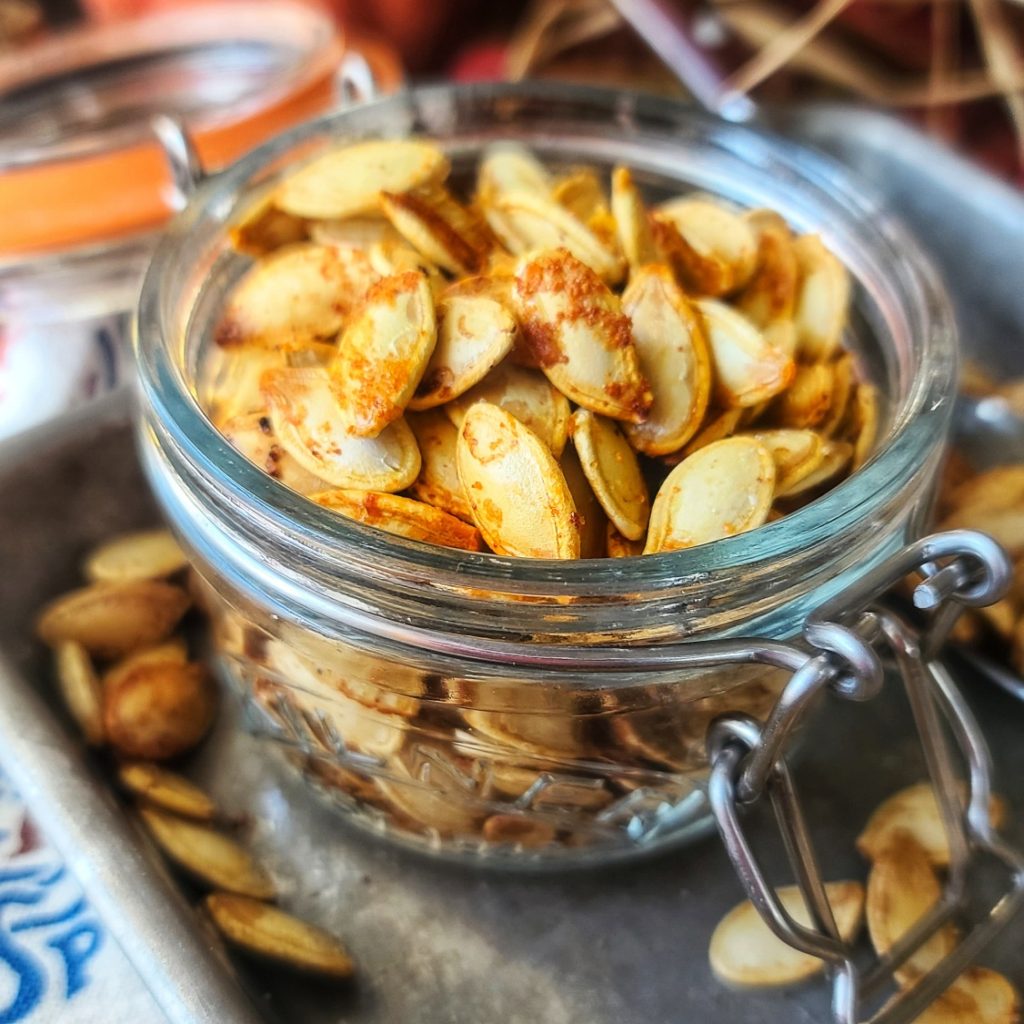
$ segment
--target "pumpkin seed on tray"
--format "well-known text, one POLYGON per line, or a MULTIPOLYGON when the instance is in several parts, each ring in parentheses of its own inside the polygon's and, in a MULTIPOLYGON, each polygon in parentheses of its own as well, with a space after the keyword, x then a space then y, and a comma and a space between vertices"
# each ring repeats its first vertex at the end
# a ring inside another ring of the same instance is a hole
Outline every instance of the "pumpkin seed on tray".
POLYGON ((521 144, 497 143, 483 151, 473 191, 461 191, 448 180, 450 162, 428 139, 342 144, 283 174, 231 229, 235 246, 254 261, 226 298, 211 342, 202 401, 230 445, 277 480, 337 514, 428 543, 474 549, 478 544, 445 516, 479 530, 485 550, 520 558, 634 557, 705 543, 774 522, 833 487, 871 455, 880 425, 878 394, 842 346, 849 317, 850 275, 819 235, 798 235, 774 210, 744 210, 704 192, 679 195, 651 208, 628 167, 615 167, 607 179, 593 167, 548 168, 521 144), (563 457, 571 428, 575 453, 563 457))

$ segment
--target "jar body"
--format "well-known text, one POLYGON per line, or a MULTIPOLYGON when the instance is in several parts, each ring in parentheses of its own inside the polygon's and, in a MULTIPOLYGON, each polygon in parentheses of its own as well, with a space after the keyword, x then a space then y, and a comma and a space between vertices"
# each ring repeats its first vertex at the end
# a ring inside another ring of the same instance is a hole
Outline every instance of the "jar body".
POLYGON ((418 90, 311 124, 273 143, 208 188, 161 246, 145 285, 137 332, 144 393, 141 438, 146 473, 203 581, 224 673, 250 700, 258 728, 275 736, 290 760, 355 821, 410 846, 513 866, 603 860, 638 854, 707 832, 705 732, 717 714, 740 710, 763 720, 788 677, 784 671, 755 665, 715 664, 683 669, 658 662, 659 651, 735 637, 796 638, 807 615, 921 532, 948 422, 955 359, 949 310, 914 244, 831 165, 750 130, 724 125, 679 105, 601 92, 530 85, 418 90), (197 370, 225 289, 244 269, 223 241, 233 211, 296 151, 306 154, 341 137, 392 136, 413 131, 434 137, 451 155, 455 174, 468 171, 481 146, 492 139, 520 139, 553 165, 629 163, 652 198, 698 187, 748 205, 772 205, 803 231, 819 229, 860 281, 850 347, 888 399, 886 435, 877 458, 826 497, 759 531, 688 551, 608 562, 546 563, 432 549, 331 517, 247 464, 221 440, 199 408, 197 370))

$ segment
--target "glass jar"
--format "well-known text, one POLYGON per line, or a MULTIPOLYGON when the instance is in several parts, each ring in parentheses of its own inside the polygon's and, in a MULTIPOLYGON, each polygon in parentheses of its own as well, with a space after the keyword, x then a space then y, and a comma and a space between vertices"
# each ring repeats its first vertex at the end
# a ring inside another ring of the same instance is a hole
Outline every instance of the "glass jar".
MULTIPOLYGON (((0 333, 0 439, 124 383, 131 372, 128 329, 143 274, 162 225, 178 205, 166 159, 151 123, 157 113, 178 116, 188 127, 204 167, 220 168, 283 128, 331 108, 337 101, 339 69, 351 54, 328 15, 297 0, 271 0, 239 22, 237 4, 208 2, 191 6, 186 17, 173 10, 110 25, 84 27, 0 57, 0 333)), ((372 42, 356 40, 383 89, 396 86, 401 73, 390 53, 372 42)))
POLYGON ((949 420, 955 368, 955 333, 949 305, 926 259, 899 224, 833 163, 752 128, 726 124, 678 103, 628 94, 530 83, 418 89, 318 120, 281 136, 203 186, 158 247, 143 288, 136 334, 142 380, 141 447, 148 478, 205 586, 224 675, 248 698, 257 728, 277 738, 287 757, 354 822, 404 844, 435 853, 509 865, 608 861, 693 838, 709 830, 705 730, 716 714, 739 708, 763 719, 788 675, 753 664, 681 668, 675 653, 696 643, 745 636, 798 638, 806 616, 921 533, 949 420), (249 264, 227 244, 226 228, 245 202, 292 161, 342 140, 411 135, 433 138, 450 154, 455 178, 469 174, 482 146, 497 139, 519 139, 550 164, 629 165, 652 199, 696 187, 745 205, 775 207, 799 230, 819 230, 857 279, 849 344, 888 400, 876 454, 853 476, 802 510, 753 532, 692 549, 642 558, 563 562, 512 559, 425 546, 334 516, 265 475, 226 444, 202 411, 197 370, 226 290, 249 264))

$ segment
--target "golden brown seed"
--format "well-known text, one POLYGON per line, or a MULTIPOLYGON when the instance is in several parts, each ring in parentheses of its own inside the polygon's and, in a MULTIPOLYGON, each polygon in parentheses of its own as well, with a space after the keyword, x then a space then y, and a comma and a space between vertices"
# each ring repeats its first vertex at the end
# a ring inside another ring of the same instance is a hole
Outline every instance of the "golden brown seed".
POLYGON ((565 478, 546 444, 511 414, 494 405, 480 401, 469 409, 461 427, 457 452, 459 474, 475 520, 486 542, 496 553, 535 558, 578 558, 580 549, 579 530, 575 520, 576 512, 565 478))
POLYGON ((855 414, 854 419, 856 434, 854 441, 853 470, 857 469, 867 461, 873 451, 878 432, 880 415, 877 389, 873 386, 862 382, 857 387, 854 399, 855 414))
POLYGON ((822 424, 830 411, 834 390, 834 373, 831 365, 826 362, 799 366, 790 385, 774 402, 771 412, 774 420, 779 426, 797 429, 815 428, 822 424))
MULTIPOLYGON (((908 832, 924 851, 933 865, 943 867, 949 864, 949 846, 941 813, 932 786, 927 782, 903 789, 887 799, 875 810, 857 841, 857 848, 866 858, 873 859, 882 855, 893 836, 899 831, 908 832)), ((993 795, 990 806, 990 813, 994 827, 1000 828, 1005 818, 1006 808, 1005 801, 993 795)))
POLYGON ((475 273, 482 270, 495 243, 494 235, 484 221, 473 211, 456 201, 448 191, 439 185, 400 193, 382 191, 381 203, 385 213, 396 230, 421 254, 439 267, 453 274, 475 273))
POLYGON ((238 843, 207 825, 183 819, 152 807, 140 808, 140 816, 159 847, 174 863, 204 885, 261 900, 273 899, 277 893, 274 884, 267 872, 238 843))
POLYGON ((215 425, 219 428, 232 420, 252 414, 258 415, 264 410, 265 404, 260 391, 260 380, 265 370, 285 368, 288 364, 288 354, 285 350, 238 347, 229 349, 214 345, 208 347, 201 365, 197 385, 198 396, 215 425))
POLYGON ((584 473, 604 511, 620 532, 630 540, 639 540, 646 533, 650 507, 647 485, 634 452, 613 421, 602 418, 584 409, 578 409, 572 416, 571 433, 584 473))
POLYGON ((797 497, 808 494, 832 480, 849 464, 853 451, 851 444, 841 441, 823 440, 823 459, 814 471, 788 484, 785 490, 778 489, 775 497, 784 498, 797 497))
POLYGON ((455 426, 460 428, 467 412, 477 402, 484 401, 503 408, 527 426, 548 445, 556 459, 560 457, 566 445, 570 415, 569 400, 541 374, 533 370, 523 368, 506 361, 490 372, 482 382, 445 406, 444 411, 455 426))
POLYGON ((359 437, 376 438, 384 428, 402 415, 422 377, 436 345, 437 331, 433 298, 426 277, 417 270, 383 278, 369 290, 359 310, 346 326, 328 368, 332 389, 351 433, 359 437))
POLYGON ((142 762, 133 762, 122 765, 118 772, 118 779, 125 789, 148 804, 192 820, 209 821, 217 815, 217 807, 211 798, 201 789, 182 776, 154 764, 142 762))
POLYGON ((1008 979, 994 971, 980 967, 972 967, 963 973, 952 986, 919 1016, 915 1019, 914 1024, 1020 1024, 1021 1000, 1012 983, 1008 979))
POLYGON ((795 241, 792 248, 797 260, 801 277, 795 315, 799 338, 798 347, 800 357, 808 362, 829 359, 840 345, 848 319, 851 286, 849 275, 845 267, 824 245, 817 235, 805 235, 795 241))
POLYGON ((104 726, 108 743, 126 757, 157 761, 173 758, 195 747, 204 737, 213 721, 216 707, 216 692, 204 666, 197 664, 181 665, 166 661, 139 665, 117 677, 115 683, 104 687, 104 726))
POLYGON ((488 296, 453 295, 442 300, 438 307, 437 344, 407 408, 420 411, 439 406, 464 393, 478 383, 509 354, 515 340, 517 328, 514 317, 503 304, 488 296))
MULTIPOLYGON (((709 961, 717 979, 727 985, 755 988, 788 986, 810 978, 824 971, 825 961, 795 950, 773 934, 751 903, 746 900, 728 913, 716 927, 709 948, 709 961)), ((824 886, 840 934, 845 941, 852 941, 860 928, 864 906, 864 888, 857 882, 829 882, 824 886)), ((797 885, 776 889, 776 895, 790 916, 805 927, 811 927, 811 919, 801 892, 797 885)))
POLYGON ((690 247, 702 260, 713 261, 724 268, 725 276, 720 291, 707 294, 723 294, 741 287, 748 281, 757 264, 758 248, 757 239, 750 225, 738 214, 712 198, 699 198, 683 197, 664 204, 658 208, 658 218, 671 223, 690 247))
POLYGON ((309 472, 335 486, 386 491, 399 491, 410 485, 418 474, 421 462, 415 439, 404 420, 400 419, 390 424, 374 438, 352 436, 348 431, 348 418, 337 402, 328 371, 322 368, 289 369, 266 372, 262 382, 274 432, 283 448, 309 472))
POLYGON ((349 978, 355 972, 355 965, 342 943, 329 933, 257 900, 228 893, 214 893, 206 897, 205 905, 216 927, 232 945, 247 953, 299 971, 341 979, 349 978))
POLYGON ((334 489, 309 496, 314 502, 343 516, 398 536, 442 546, 478 551, 482 548, 480 533, 476 528, 440 509, 419 501, 388 493, 347 489, 334 489))
POLYGON ((141 580, 127 583, 96 583, 58 597, 44 608, 37 621, 38 636, 51 647, 63 641, 77 641, 92 655, 102 658, 116 658, 137 649, 158 643, 168 636, 191 604, 188 596, 181 588, 161 581, 141 580))
POLYGON ((652 507, 645 554, 666 552, 694 546, 741 533, 765 523, 773 499, 775 483, 775 463, 767 447, 752 437, 733 437, 704 447, 681 462, 662 483, 652 507))
POLYGON ((521 244, 511 249, 514 253, 521 254, 539 250, 564 249, 605 282, 613 285, 622 279, 624 267, 622 258, 616 253, 588 227, 555 201, 532 193, 513 193, 500 196, 492 202, 493 207, 521 244))
POLYGON ((498 814, 485 819, 482 829, 483 838, 491 843, 532 848, 548 845, 554 841, 557 833, 554 825, 549 822, 520 815, 498 814))
POLYGON ((161 643, 141 648, 115 662, 103 675, 102 682, 104 689, 116 684, 124 676, 139 666, 164 663, 183 665, 188 663, 188 647, 182 636, 175 636, 161 643))
POLYGON ((472 513, 458 476, 457 455, 458 430, 442 410, 436 409, 420 413, 412 413, 407 418, 418 444, 422 459, 420 474, 410 487, 410 491, 418 499, 468 522, 472 522, 472 513))
POLYGON ((278 207, 297 216, 320 219, 347 217, 379 210, 381 192, 405 192, 425 184, 442 181, 448 174, 448 161, 433 144, 413 140, 382 140, 348 145, 321 155, 283 179, 273 199, 278 207))
POLYGON ((359 300, 374 276, 363 261, 343 260, 337 249, 308 243, 301 243, 280 249, 258 260, 232 291, 215 335, 216 342, 225 347, 252 345, 272 348, 288 345, 299 345, 332 338, 342 326, 347 313, 359 300))
POLYGON ((636 541, 631 541, 626 538, 609 522, 607 526, 606 537, 606 556, 612 558, 635 557, 643 554, 646 537, 636 541))
POLYGON ((630 268, 634 272, 646 264, 656 262, 659 256, 646 207, 629 169, 620 165, 613 170, 612 179, 611 206, 616 227, 617 240, 630 268))
POLYGON ((757 269, 736 300, 736 306, 752 323, 763 329, 778 321, 789 322, 794 315, 799 284, 799 268, 788 228, 765 221, 751 223, 757 238, 757 269))
POLYGON ((795 371, 794 362, 785 352, 768 343, 762 333, 748 320, 729 306, 711 299, 700 299, 695 303, 701 315, 713 362, 716 396, 724 407, 744 407, 756 405, 782 392, 792 382, 795 371))
POLYGON ((227 441, 258 468, 284 485, 304 495, 326 489, 329 485, 326 481, 310 472, 283 447, 275 436, 271 418, 262 411, 235 417, 221 425, 221 432, 227 441))
POLYGON ((607 517, 588 480, 574 446, 567 445, 559 462, 573 501, 580 535, 580 559, 605 557, 607 517))
POLYGON ((517 143, 503 142, 488 146, 483 153, 478 172, 477 195, 482 202, 487 203, 504 194, 530 192, 547 197, 551 190, 551 179, 546 169, 528 148, 517 143))
MULTIPOLYGON (((908 832, 896 831, 875 857, 868 880, 866 912, 869 933, 876 952, 883 956, 919 921, 941 901, 942 888, 926 852, 908 832)), ((956 931, 951 925, 945 925, 918 948, 895 974, 900 983, 907 983, 931 969, 956 946, 956 931)))
POLYGON ((683 457, 687 457, 696 451, 712 443, 729 437, 740 427, 743 416, 744 410, 739 408, 724 410, 706 423, 700 431, 682 450, 683 457))
POLYGON ((337 219, 324 219, 310 222, 309 231, 311 239, 318 244, 331 246, 346 250, 363 250, 377 244, 397 245, 404 244, 404 239, 388 220, 381 216, 373 215, 366 215, 337 219))
POLYGON ((79 642, 67 641, 58 644, 55 650, 56 670, 58 685, 66 707, 89 745, 101 746, 105 739, 103 720, 102 689, 94 667, 86 649, 79 642))
POLYGON ((771 451, 776 467, 776 494, 784 493, 818 469, 825 458, 825 444, 820 435, 811 430, 798 430, 780 429, 776 430, 757 431, 752 434, 771 451))
POLYGON ((669 269, 665 265, 653 264, 636 269, 623 296, 623 310, 630 320, 641 371, 651 387, 654 402, 644 423, 626 425, 626 433, 635 448, 649 455, 669 454, 681 448, 697 431, 707 410, 711 386, 711 361, 701 318, 676 283, 669 269))
POLYGON ((237 251, 258 257, 290 244, 305 241, 309 234, 309 223, 304 219, 275 208, 272 194, 266 194, 251 204, 229 233, 232 245, 237 251))
POLYGON ((162 578, 173 574, 187 567, 187 558, 172 534, 166 528, 121 535, 101 545, 88 554, 84 567, 84 574, 91 582, 124 582, 162 578))
POLYGON ((480 820, 485 814, 471 789, 471 780, 462 773, 460 763, 446 751, 430 748, 421 742, 416 749, 394 759, 390 764, 390 777, 379 776, 377 783, 388 802, 413 821, 446 835, 476 834, 480 820), (428 751, 436 756, 427 756, 428 751))
POLYGON ((560 205, 564 207, 580 221, 585 224, 595 217, 599 218, 608 212, 608 206, 600 179, 593 169, 584 167, 569 172, 554 182, 551 191, 551 198, 560 205))
POLYGON ((525 341, 550 380, 562 393, 584 407, 611 418, 641 423, 648 413, 654 397, 642 375, 628 317, 622 311, 620 300, 602 283, 595 273, 565 249, 555 249, 525 259, 520 263, 514 292, 518 317, 525 341))
POLYGON ((818 431, 827 437, 834 436, 841 426, 846 416, 854 389, 857 385, 855 368, 852 356, 847 352, 832 364, 832 395, 828 412, 818 426, 818 431))

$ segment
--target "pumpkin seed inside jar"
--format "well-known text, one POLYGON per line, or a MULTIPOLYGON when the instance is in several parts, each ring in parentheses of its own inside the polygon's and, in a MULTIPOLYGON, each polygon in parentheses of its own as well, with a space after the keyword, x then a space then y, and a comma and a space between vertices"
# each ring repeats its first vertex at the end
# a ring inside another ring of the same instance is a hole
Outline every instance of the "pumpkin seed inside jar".
MULTIPOLYGON (((280 247, 261 248, 223 302, 196 388, 211 420, 241 456, 324 511, 411 541, 462 549, 466 558, 617 559, 619 564, 726 539, 776 522, 832 489, 869 457, 879 426, 878 393, 844 345, 851 292, 849 273, 818 235, 799 235, 773 210, 740 210, 703 192, 655 202, 631 168, 549 167, 522 145, 494 144, 480 154, 474 181, 456 180, 441 149, 423 140, 342 146, 284 173, 259 209, 277 211, 299 226, 280 247)), ((279 722, 287 702, 323 747, 306 758, 309 777, 346 807, 356 805, 382 829, 517 850, 597 843, 623 827, 613 808, 647 788, 682 800, 689 774, 706 769, 703 734, 715 714, 743 709, 764 718, 779 687, 770 671, 734 671, 726 693, 658 692, 643 686, 614 695, 562 687, 554 694, 487 680, 430 677, 285 626, 266 636, 238 605, 216 615, 218 639, 254 701, 279 722)))

